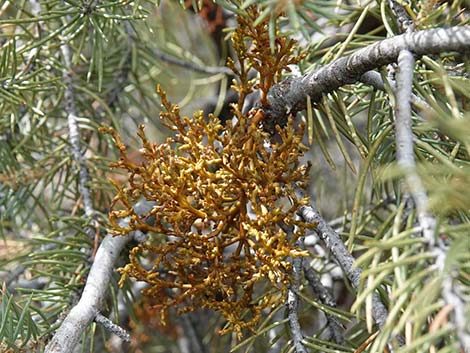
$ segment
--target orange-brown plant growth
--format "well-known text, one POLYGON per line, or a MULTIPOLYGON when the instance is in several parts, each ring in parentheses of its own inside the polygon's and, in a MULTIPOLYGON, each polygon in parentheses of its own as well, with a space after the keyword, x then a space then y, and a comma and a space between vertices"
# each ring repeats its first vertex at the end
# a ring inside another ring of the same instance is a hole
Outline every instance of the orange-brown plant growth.
MULTIPOLYGON (((115 234, 127 234, 133 230, 143 230, 150 233, 149 241, 141 244, 131 251, 129 264, 120 270, 123 279, 131 277, 149 284, 143 293, 156 299, 163 314, 170 308, 176 308, 181 312, 201 307, 219 312, 226 318, 228 324, 224 332, 233 330, 240 335, 244 328, 253 328, 260 316, 262 310, 283 302, 290 279, 291 258, 306 254, 294 244, 297 238, 303 235, 308 225, 296 219, 296 212, 307 201, 296 196, 295 188, 304 188, 307 181, 308 167, 299 164, 299 159, 303 153, 302 143, 303 127, 295 127, 291 119, 286 127, 278 129, 276 143, 261 127, 263 116, 258 109, 246 114, 241 113, 242 100, 232 108, 237 122, 224 127, 216 117, 196 112, 192 118, 181 116, 179 108, 168 101, 163 91, 158 89, 165 112, 161 113, 162 120, 174 133, 163 145, 148 141, 142 125, 138 134, 142 142, 141 154, 144 161, 140 164, 133 163, 118 134, 110 129, 105 129, 113 135, 122 157, 113 165, 128 171, 128 183, 124 186, 116 185, 118 192, 114 200, 110 220, 115 234), (141 197, 156 203, 153 209, 145 215, 136 215, 132 205, 141 197), (130 217, 129 226, 123 228, 118 222, 125 217, 130 217), (152 259, 150 264, 144 264, 142 258, 152 259)), ((240 51, 257 53, 249 48, 243 48, 244 38, 235 45, 242 67, 249 59, 240 51)), ((249 86, 246 77, 239 76, 238 88, 249 86)))
MULTIPOLYGON (((250 93, 254 87, 260 89, 261 103, 264 106, 268 105, 267 98, 268 91, 273 85, 281 80, 282 71, 290 71, 288 65, 297 64, 305 55, 303 54, 295 55, 295 40, 282 36, 279 32, 275 34, 273 43, 271 43, 269 29, 269 17, 255 25, 257 19, 260 15, 259 8, 252 6, 246 10, 246 16, 238 16, 238 26, 232 35, 232 43, 237 54, 239 67, 230 59, 227 64, 239 79, 239 83, 234 87, 239 93, 239 103, 245 99, 246 94, 250 93), (252 68, 258 72, 257 83, 254 85, 248 81, 248 71, 252 68)), ((273 28, 275 33, 278 28, 273 28)))

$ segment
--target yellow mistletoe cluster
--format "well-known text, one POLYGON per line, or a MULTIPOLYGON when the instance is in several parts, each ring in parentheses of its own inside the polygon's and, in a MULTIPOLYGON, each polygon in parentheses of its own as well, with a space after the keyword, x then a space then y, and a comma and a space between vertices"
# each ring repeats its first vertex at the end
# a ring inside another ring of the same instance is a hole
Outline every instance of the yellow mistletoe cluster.
MULTIPOLYGON (((158 89, 165 112, 160 114, 163 121, 174 133, 164 144, 158 144, 148 141, 142 125, 138 134, 142 142, 140 164, 133 163, 118 134, 111 129, 105 129, 113 135, 122 157, 112 166, 122 168, 128 172, 128 184, 122 187, 117 184, 118 192, 114 200, 110 220, 115 234, 126 234, 133 230, 149 231, 149 241, 139 245, 131 251, 129 264, 120 270, 123 279, 131 277, 149 284, 143 293, 156 299, 164 315, 169 308, 178 308, 179 312, 201 308, 211 309, 221 313, 228 323, 225 331, 235 331, 240 335, 244 328, 253 328, 260 316, 262 310, 283 302, 290 279, 291 267, 290 259, 306 254, 294 244, 297 238, 303 235, 309 225, 298 220, 295 214, 307 200, 297 198, 296 188, 304 188, 307 180, 308 167, 298 164, 304 148, 301 142, 303 131, 302 126, 295 128, 291 118, 286 127, 277 129, 276 139, 262 129, 263 114, 261 109, 254 109, 248 114, 241 113, 245 95, 252 90, 246 76, 238 75, 240 81, 234 84, 243 97, 233 108, 234 123, 224 127, 216 117, 196 112, 192 118, 181 116, 178 106, 170 104, 162 90, 158 89), (153 209, 145 215, 138 215, 131 206, 140 198, 155 202, 153 209), (119 225, 119 220, 130 216, 129 226, 124 228, 119 225), (144 266, 142 258, 148 259, 144 266)), ((258 53, 256 43, 262 43, 255 36, 246 49, 246 36, 250 21, 245 21, 243 30, 237 30, 234 35, 234 45, 239 55, 238 74, 255 63, 247 53, 258 53)), ((275 82, 285 63, 295 61, 290 59, 271 65, 271 73, 263 72, 264 82, 275 82)), ((291 45, 285 41, 275 45, 285 53, 291 53, 291 45)), ((267 24, 263 21, 264 33, 267 34, 267 24)), ((258 55, 256 62, 264 60, 258 55)))

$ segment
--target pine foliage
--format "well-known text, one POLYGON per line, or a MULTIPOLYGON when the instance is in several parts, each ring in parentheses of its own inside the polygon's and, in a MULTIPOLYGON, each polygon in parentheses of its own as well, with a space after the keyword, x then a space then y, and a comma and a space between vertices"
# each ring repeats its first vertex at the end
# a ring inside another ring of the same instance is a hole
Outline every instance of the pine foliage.
MULTIPOLYGON (((279 225, 276 200, 257 206, 256 185, 246 182, 252 175, 226 173, 221 180, 239 184, 257 216, 273 222, 250 230, 267 257, 253 259, 248 276, 264 276, 236 306, 226 302, 236 287, 254 280, 239 276, 237 285, 226 285, 237 278, 231 267, 209 289, 199 284, 197 294, 188 292, 165 305, 187 304, 193 312, 183 313, 169 310, 165 321, 160 318, 162 301, 157 297, 169 286, 159 286, 153 297, 143 296, 141 282, 123 280, 115 270, 99 312, 130 332, 131 343, 123 343, 95 321, 86 327, 76 351, 85 352, 352 352, 464 352, 470 345, 470 138, 470 49, 417 56, 411 90, 411 127, 415 166, 404 166, 398 159, 395 122, 397 118, 399 73, 396 63, 376 68, 380 84, 371 85, 371 81, 353 82, 318 98, 305 96, 303 108, 284 128, 258 117, 274 97, 272 87, 287 87, 293 80, 384 39, 421 30, 470 26, 469 1, 402 0, 352 1, 307 0, 125 1, 102 0, 32 1, 0 0, 0 238, 0 352, 41 352, 80 297, 102 238, 109 232, 146 231, 164 244, 157 248, 132 243, 123 250, 115 267, 140 279, 147 279, 167 240, 183 244, 194 223, 203 222, 208 199, 227 214, 234 204, 218 204, 213 192, 191 204, 164 206, 183 196, 193 201, 191 193, 206 182, 204 168, 216 174, 220 165, 185 160, 184 153, 202 151, 222 165, 226 146, 236 149, 239 164, 261 161, 255 168, 263 191, 294 205, 281 219, 300 233, 286 241, 283 237, 293 230, 279 225), (321 222, 310 223, 301 213, 311 200, 355 262, 349 274, 343 271, 337 252, 320 233, 321 222), (172 179, 154 188, 159 205, 142 221, 131 204, 147 194, 155 170, 162 167, 158 160, 177 167, 166 170, 172 179), (171 201, 162 187, 174 185, 188 168, 199 169, 171 201), (284 177, 306 189, 300 194, 288 184, 268 185, 272 172, 287 165, 284 177), (415 196, 416 189, 426 196, 425 218, 415 196), (245 135, 232 136, 236 121, 246 126, 245 135), (125 189, 129 172, 142 188, 125 189), (421 224, 431 219, 432 236, 428 238, 421 224), (173 107, 156 88, 158 83, 178 108, 173 107), (119 221, 133 215, 133 226, 125 228, 119 221), (113 200, 124 201, 125 214, 115 208, 113 200), (388 314, 377 315, 377 303, 382 303, 388 314), (270 236, 280 248, 270 254, 270 236), (153 250, 138 258, 134 249, 153 250), (360 276, 355 283, 350 276, 359 270, 360 276), (126 173, 109 166, 113 164, 125 168, 126 173), (422 188, 408 181, 416 177, 422 188), (203 149, 209 139, 213 150, 203 149), (170 234, 181 223, 180 233, 170 234), (308 186, 304 173, 309 170, 308 186)), ((166 276, 178 285, 195 277, 180 265, 207 260, 205 253, 185 259, 199 245, 184 244, 166 276)), ((245 222, 230 216, 223 240, 229 242, 252 223, 247 215, 245 222)), ((222 263, 224 247, 217 248, 222 263)))

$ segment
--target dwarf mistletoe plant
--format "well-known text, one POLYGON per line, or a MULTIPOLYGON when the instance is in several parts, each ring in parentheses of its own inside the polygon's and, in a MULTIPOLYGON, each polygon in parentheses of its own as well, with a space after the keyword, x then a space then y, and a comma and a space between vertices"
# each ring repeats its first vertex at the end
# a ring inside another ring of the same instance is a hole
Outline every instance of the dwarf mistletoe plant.
POLYGON ((287 69, 287 65, 298 62, 302 57, 295 55, 294 41, 281 36, 276 39, 272 52, 269 44, 268 19, 253 25, 259 15, 257 7, 253 6, 247 9, 248 17, 238 17, 238 26, 231 36, 238 61, 229 60, 229 66, 237 77, 233 86, 239 95, 238 101, 231 106, 235 121, 224 126, 211 113, 206 118, 200 110, 190 118, 181 116, 178 106, 170 103, 162 89, 158 89, 165 112, 161 113, 162 122, 175 134, 164 143, 159 145, 148 140, 141 125, 139 135, 142 142, 141 163, 137 164, 130 159, 125 146, 115 130, 103 129, 113 135, 122 158, 111 166, 128 170, 128 182, 125 187, 115 184, 118 189, 110 216, 114 234, 124 235, 136 230, 151 232, 149 241, 138 245, 131 251, 129 264, 119 270, 123 277, 121 281, 131 277, 150 284, 142 293, 157 299, 163 313, 170 308, 179 308, 180 312, 202 307, 220 312, 230 322, 226 330, 233 330, 241 336, 241 330, 246 327, 253 329, 260 317, 261 310, 276 306, 285 300, 292 265, 290 259, 308 254, 297 246, 296 241, 312 225, 298 219, 297 213, 302 205, 308 204, 308 199, 297 197, 296 190, 307 186, 308 167, 299 162, 305 148, 302 144, 303 126, 294 126, 292 118, 285 128, 277 128, 276 139, 263 129, 263 113, 261 109, 253 109, 245 114, 241 112, 247 95, 257 88, 261 90, 261 104, 267 104, 266 95, 272 85, 280 80, 282 71, 287 69), (132 206, 141 198, 154 202, 155 206, 147 213, 138 216, 132 206), (259 79, 248 79, 248 71, 252 68, 258 72, 259 79), (128 227, 119 226, 119 220, 131 216, 128 227), (151 263, 150 269, 141 263, 149 259, 151 263))
POLYGON ((468 0, 375 0, 371 1, 279 0, 117 1, 113 0, 0 1, 0 303, 0 352, 159 352, 204 353, 236 351, 282 353, 292 352, 449 353, 470 351, 469 209, 470 151, 469 88, 470 14, 468 0))

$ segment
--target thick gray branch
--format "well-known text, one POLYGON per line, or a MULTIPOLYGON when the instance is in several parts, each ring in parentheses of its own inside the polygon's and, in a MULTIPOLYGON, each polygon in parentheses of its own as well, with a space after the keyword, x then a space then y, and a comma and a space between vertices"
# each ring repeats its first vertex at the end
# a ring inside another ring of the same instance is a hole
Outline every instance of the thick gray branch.
MULTIPOLYGON (((63 322, 46 348, 45 353, 70 353, 77 345, 85 329, 95 318, 105 297, 106 292, 114 267, 115 262, 119 256, 121 251, 126 243, 131 240, 134 234, 131 233, 125 236, 115 236, 108 234, 103 240, 97 251, 96 255, 88 276, 86 284, 79 301, 72 309, 63 322)), ((143 214, 148 212, 153 207, 154 203, 142 200, 135 205, 134 209, 137 214, 143 214)), ((128 226, 130 218, 122 219, 120 226, 124 227, 128 226)))
POLYGON ((94 262, 91 268, 84 290, 78 303, 72 309, 55 334, 53 338, 46 348, 46 353, 67 353, 72 352, 77 345, 82 334, 88 325, 93 321, 99 310, 102 301, 105 297, 106 290, 113 270, 114 264, 125 244, 131 239, 131 235, 115 237, 107 234, 97 251, 94 262))
POLYGON ((396 61, 401 50, 408 50, 418 56, 429 54, 437 54, 443 52, 456 51, 461 52, 470 50, 470 26, 432 29, 416 32, 411 32, 386 39, 363 48, 352 54, 334 61, 311 73, 298 78, 289 78, 272 87, 268 95, 269 107, 265 108, 267 129, 271 130, 276 124, 285 125, 288 113, 295 113, 304 109, 306 104, 306 96, 310 96, 312 102, 317 102, 321 99, 322 95, 333 91, 341 86, 359 81, 362 75, 369 71, 396 61))

